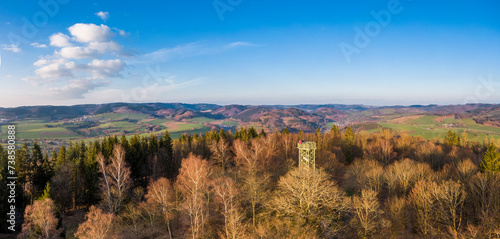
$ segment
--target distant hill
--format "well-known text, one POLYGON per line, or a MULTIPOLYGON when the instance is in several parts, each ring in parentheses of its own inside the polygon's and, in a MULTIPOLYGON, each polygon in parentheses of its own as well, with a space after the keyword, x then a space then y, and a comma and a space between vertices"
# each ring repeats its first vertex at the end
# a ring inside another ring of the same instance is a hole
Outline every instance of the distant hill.
POLYGON ((222 128, 230 130, 236 127, 253 127, 271 132, 280 131, 285 127, 294 132, 314 132, 317 128, 326 133, 334 123, 342 127, 351 126, 357 131, 373 132, 384 127, 406 132, 413 135, 421 135, 428 138, 436 137, 444 131, 452 129, 458 132, 467 132, 473 138, 500 137, 500 105, 490 104, 386 106, 349 105, 335 104, 267 105, 231 105, 168 103, 110 103, 67 106, 28 106, 12 108, 0 108, 0 123, 17 122, 27 129, 21 136, 35 138, 75 138, 90 137, 124 133, 129 134, 158 132, 164 129, 177 133, 200 133, 205 130, 222 128), (23 124, 33 124, 28 127, 23 124))

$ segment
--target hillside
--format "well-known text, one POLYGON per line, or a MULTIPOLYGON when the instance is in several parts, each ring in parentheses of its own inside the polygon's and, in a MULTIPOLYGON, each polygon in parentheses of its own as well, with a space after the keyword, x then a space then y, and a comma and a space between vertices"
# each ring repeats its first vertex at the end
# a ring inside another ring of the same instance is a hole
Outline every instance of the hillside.
MULTIPOLYGON (((259 106, 243 105, 187 104, 181 103, 112 103, 108 104, 63 106, 32 106, 12 108, 0 108, 0 123, 4 125, 1 130, 6 130, 6 124, 16 124, 19 140, 50 140, 55 141, 78 140, 112 135, 155 134, 168 130, 176 137, 183 133, 203 133, 211 129, 233 130, 239 127, 252 127, 270 132, 279 131, 287 127, 292 132, 314 132, 318 128, 323 132, 328 132, 334 123, 342 127, 350 126, 357 132, 376 132, 383 128, 389 128, 415 136, 421 136, 427 139, 442 137, 449 130, 462 134, 466 133, 470 140, 480 141, 486 138, 500 138, 500 105, 482 104, 454 105, 442 105, 382 106, 348 105, 329 104, 317 105, 263 105, 259 106)), ((0 140, 6 140, 6 134, 1 134, 0 140)))

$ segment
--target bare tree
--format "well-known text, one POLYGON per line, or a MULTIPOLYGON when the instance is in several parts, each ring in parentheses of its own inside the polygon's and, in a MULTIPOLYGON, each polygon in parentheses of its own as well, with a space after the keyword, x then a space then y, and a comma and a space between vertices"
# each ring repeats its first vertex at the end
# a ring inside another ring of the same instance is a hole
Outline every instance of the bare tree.
POLYGON ((85 215, 86 221, 79 226, 77 231, 74 236, 81 239, 102 239, 115 238, 112 232, 115 216, 111 213, 104 213, 101 209, 91 205, 89 212, 85 215))
POLYGON ((374 160, 357 160, 351 165, 347 168, 345 176, 347 186, 360 190, 363 189, 371 189, 379 193, 384 182, 383 178, 384 170, 380 163, 374 160))
POLYGON ((208 200, 206 196, 208 192, 209 182, 212 171, 211 167, 206 160, 202 160, 201 157, 190 154, 187 158, 183 159, 179 175, 176 182, 185 200, 184 201, 182 207, 183 211, 185 211, 189 218, 192 238, 195 239, 203 236, 204 230, 208 215, 208 200))
POLYGON ((172 234, 170 225, 170 221, 172 216, 173 210, 173 189, 169 180, 165 178, 161 178, 156 181, 151 182, 148 186, 148 192, 146 196, 147 202, 151 204, 155 205, 159 208, 162 213, 166 223, 170 238, 172 238, 172 234))
POLYGON ((433 187, 431 192, 434 198, 436 207, 435 211, 438 221, 442 224, 449 229, 450 234, 455 238, 457 238, 459 230, 462 224, 463 205, 465 198, 465 192, 460 184, 456 182, 452 181, 445 181, 438 187, 433 187))
POLYGON ((231 178, 227 177, 221 177, 216 179, 214 183, 215 199, 223 206, 224 226, 224 232, 221 238, 232 238, 234 239, 243 237, 245 232, 245 227, 242 221, 243 217, 241 213, 241 209, 239 204, 240 192, 235 182, 231 178))
POLYGON ((125 206, 125 210, 121 213, 120 217, 120 221, 124 229, 123 231, 127 234, 131 234, 136 238, 140 238, 142 234, 142 228, 144 225, 143 221, 141 216, 142 212, 140 207, 138 207, 132 203, 130 203, 125 206))
POLYGON ((427 164, 423 163, 418 163, 408 158, 403 160, 395 162, 387 167, 384 176, 385 181, 389 190, 390 194, 405 195, 408 193, 415 183, 421 179, 427 178, 432 175, 432 170, 427 164))
POLYGON ((231 156, 230 146, 226 139, 222 138, 218 141, 213 141, 211 145, 210 144, 210 149, 212 153, 212 156, 215 160, 217 164, 218 166, 219 164, 224 175, 226 168, 231 156))
POLYGON ((236 162, 239 167, 240 177, 243 182, 243 187, 246 192, 246 196, 251 206, 252 218, 252 224, 255 228, 256 222, 257 208, 262 202, 266 198, 268 186, 270 178, 270 174, 265 171, 269 164, 267 159, 269 151, 267 151, 264 143, 257 141, 252 141, 251 149, 244 141, 237 140, 234 142, 234 146, 236 153, 236 162))
POLYGON ((477 166, 469 159, 467 158, 466 160, 460 161, 456 167, 455 171, 454 176, 460 182, 464 184, 468 184, 472 178, 479 170, 477 166))
POLYGON ((406 228, 406 224, 408 221, 408 212, 407 214, 408 208, 407 210, 408 205, 407 198, 401 197, 403 198, 396 197, 394 197, 387 200, 387 208, 388 216, 390 220, 391 224, 391 232, 393 237, 396 236, 402 231, 406 228))
MULTIPOLYGON (((302 169, 293 169, 279 180, 278 189, 275 195, 270 202, 269 207, 271 210, 276 212, 279 218, 289 218, 294 222, 300 225, 306 224, 318 228, 321 222, 330 221, 335 221, 339 219, 341 214, 346 208, 346 202, 344 194, 334 182, 330 181, 328 175, 320 169, 316 170, 302 169), (329 221, 324 219, 330 218, 329 221)), ((338 225, 327 225, 329 229, 323 228, 323 230, 334 230, 338 229, 338 225)))
POLYGON ((103 155, 99 154, 97 157, 97 161, 99 165, 102 176, 100 187, 101 185, 102 196, 104 203, 109 211, 113 213, 118 211, 121 207, 122 202, 125 198, 127 190, 131 187, 130 169, 127 166, 125 160, 125 152, 123 148, 119 145, 115 145, 113 152, 113 154, 110 158, 110 162, 107 166, 103 155))
POLYGON ((377 196, 377 192, 369 189, 367 190, 362 190, 360 196, 354 196, 351 203, 350 208, 354 216, 351 221, 351 225, 355 228, 355 230, 360 237, 364 239, 369 237, 378 231, 382 224, 381 216, 382 212, 379 208, 379 204, 377 196))
POLYGON ((409 197, 414 208, 416 216, 416 225, 420 234, 426 239, 433 231, 435 226, 435 218, 434 203, 435 199, 433 196, 432 191, 438 187, 435 182, 430 182, 426 180, 419 180, 416 184, 411 193, 409 197))
POLYGON ((25 236, 29 238, 33 238, 37 236, 37 229, 40 229, 42 238, 51 238, 55 232, 57 225, 58 220, 56 219, 54 211, 55 207, 54 202, 49 198, 41 200, 36 200, 32 205, 28 205, 25 210, 25 220, 22 226, 22 233, 20 237, 25 236))

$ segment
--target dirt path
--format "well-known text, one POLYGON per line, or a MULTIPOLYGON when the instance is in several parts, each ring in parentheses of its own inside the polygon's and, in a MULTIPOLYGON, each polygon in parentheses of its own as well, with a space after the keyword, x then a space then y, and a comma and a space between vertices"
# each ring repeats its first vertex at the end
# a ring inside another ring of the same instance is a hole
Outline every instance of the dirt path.
POLYGON ((408 121, 417 119, 422 117, 425 115, 414 115, 410 116, 406 116, 397 118, 390 120, 388 120, 388 122, 395 123, 402 123, 408 121))

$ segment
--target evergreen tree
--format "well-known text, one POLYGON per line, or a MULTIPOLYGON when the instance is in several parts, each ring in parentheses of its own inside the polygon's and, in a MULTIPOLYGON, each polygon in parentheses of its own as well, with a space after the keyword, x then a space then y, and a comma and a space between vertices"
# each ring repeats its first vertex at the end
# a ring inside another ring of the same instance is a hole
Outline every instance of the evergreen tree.
POLYGON ((64 145, 59 148, 56 161, 56 167, 55 165, 56 170, 59 170, 61 166, 65 164, 66 162, 66 148, 64 145))
POLYGON ((80 167, 84 181, 84 194, 85 202, 89 205, 96 204, 98 197, 98 176, 99 170, 96 158, 99 151, 99 141, 94 141, 91 145, 90 143, 88 150, 86 150, 86 155, 84 160, 80 167))
POLYGON ((500 172, 500 156, 498 152, 497 151, 497 147, 492 143, 491 143, 484 155, 481 163, 480 168, 483 173, 488 172, 500 172))
POLYGON ((265 129, 261 129, 261 132, 259 133, 259 137, 266 137, 267 136, 264 130, 265 129))
POLYGON ((249 132, 248 130, 249 139, 257 138, 258 136, 258 134, 254 127, 252 127, 254 126, 250 127, 249 132))
POLYGON ((345 159, 348 164, 352 163, 353 160, 355 156, 355 140, 353 131, 351 127, 347 127, 347 128, 344 135, 343 147, 342 147, 345 159))
POLYGON ((47 182, 44 190, 42 196, 37 199, 38 200, 43 200, 49 198, 51 198, 50 192, 51 190, 50 184, 51 183, 47 182))
POLYGON ((51 170, 49 165, 48 164, 48 157, 44 157, 40 147, 36 141, 33 146, 32 155, 32 159, 33 173, 32 180, 34 188, 34 191, 35 197, 41 193, 47 182, 50 178, 46 178, 49 176, 49 177, 52 175, 47 175, 51 170))
POLYGON ((447 145, 454 146, 458 146, 460 144, 460 140, 458 136, 454 131, 453 133, 450 129, 447 134, 445 138, 445 141, 447 145))

